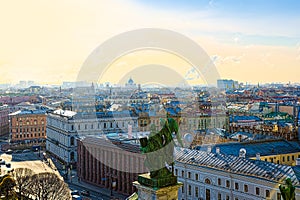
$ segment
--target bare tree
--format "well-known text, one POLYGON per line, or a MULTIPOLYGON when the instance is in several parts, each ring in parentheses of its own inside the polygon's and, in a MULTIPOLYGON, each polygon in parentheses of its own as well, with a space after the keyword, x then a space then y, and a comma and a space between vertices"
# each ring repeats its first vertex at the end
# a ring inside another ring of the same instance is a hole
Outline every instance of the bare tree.
POLYGON ((18 196, 18 199, 22 200, 24 196, 28 197, 29 195, 29 189, 31 182, 31 177, 32 177, 34 173, 31 169, 25 168, 18 168, 14 170, 13 174, 16 184, 16 192, 18 196))
POLYGON ((70 191, 68 187, 56 174, 52 173, 45 172, 45 173, 34 174, 31 179, 30 190, 30 194, 36 198, 34 199, 43 200, 66 200, 71 199, 71 196, 70 191))

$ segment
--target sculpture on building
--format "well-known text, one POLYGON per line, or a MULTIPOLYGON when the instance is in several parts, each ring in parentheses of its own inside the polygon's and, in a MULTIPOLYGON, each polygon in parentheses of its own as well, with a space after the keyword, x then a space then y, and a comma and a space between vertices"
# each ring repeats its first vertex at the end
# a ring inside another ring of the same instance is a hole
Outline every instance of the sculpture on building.
POLYGON ((285 182, 285 186, 281 185, 279 187, 281 194, 282 198, 285 200, 293 200, 297 199, 295 197, 295 186, 292 185, 292 182, 290 178, 287 178, 285 182))
POLYGON ((174 119, 167 116, 167 119, 161 119, 161 124, 162 128, 158 133, 152 126, 151 132, 148 138, 141 138, 140 140, 142 153, 146 154, 145 166, 150 170, 150 178, 156 181, 161 182, 161 184, 155 185, 159 187, 164 186, 171 184, 177 183, 177 177, 176 179, 173 172, 174 158, 174 149, 175 143, 172 134, 176 134, 177 141, 182 147, 182 142, 180 137, 178 124, 174 119), (168 169, 167 165, 172 166, 172 172, 168 169))

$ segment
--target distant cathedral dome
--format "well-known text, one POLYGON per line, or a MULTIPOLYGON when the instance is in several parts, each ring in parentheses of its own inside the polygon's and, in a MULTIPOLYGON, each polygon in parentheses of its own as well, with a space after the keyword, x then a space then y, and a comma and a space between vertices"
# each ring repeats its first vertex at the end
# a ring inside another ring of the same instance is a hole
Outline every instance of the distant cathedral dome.
POLYGON ((130 78, 127 83, 129 84, 127 85, 133 85, 134 83, 133 79, 131 78, 130 78))

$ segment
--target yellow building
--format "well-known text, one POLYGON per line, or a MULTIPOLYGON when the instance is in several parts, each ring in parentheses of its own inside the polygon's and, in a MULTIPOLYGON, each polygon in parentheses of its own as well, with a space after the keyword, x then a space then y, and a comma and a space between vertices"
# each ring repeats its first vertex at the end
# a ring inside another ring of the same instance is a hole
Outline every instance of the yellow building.
POLYGON ((214 146, 208 145, 201 145, 194 148, 205 151, 210 151, 214 153, 219 152, 225 155, 231 155, 243 157, 251 159, 260 159, 260 160, 284 165, 295 166, 297 158, 300 158, 300 143, 297 141, 289 141, 281 139, 282 140, 265 140, 245 142, 232 142, 228 143, 216 144, 214 146), (241 151, 246 151, 242 154, 241 151))

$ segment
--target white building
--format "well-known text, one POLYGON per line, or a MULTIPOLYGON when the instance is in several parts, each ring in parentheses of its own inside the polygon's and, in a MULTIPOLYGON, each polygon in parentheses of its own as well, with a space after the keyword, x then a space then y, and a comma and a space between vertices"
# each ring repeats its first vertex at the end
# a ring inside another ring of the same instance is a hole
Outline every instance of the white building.
POLYGON ((97 135, 109 133, 117 133, 128 132, 128 126, 132 128, 132 132, 137 132, 138 122, 137 124, 138 117, 132 116, 127 113, 117 112, 99 113, 95 113, 95 118, 85 118, 73 111, 63 110, 57 110, 47 115, 47 133, 46 150, 55 155, 64 162, 68 164, 71 163, 76 163, 77 159, 77 143, 76 139, 80 136, 87 135, 97 135))
POLYGON ((300 199, 299 171, 300 167, 298 166, 294 167, 265 162, 258 160, 251 160, 239 157, 223 155, 219 153, 215 154, 202 151, 178 148, 176 151, 176 157, 174 174, 178 176, 178 181, 184 183, 183 187, 179 191, 179 200, 260 200, 264 199, 281 200, 280 196, 279 185, 283 183, 287 178, 291 178, 292 182, 296 187, 296 199, 300 199))

